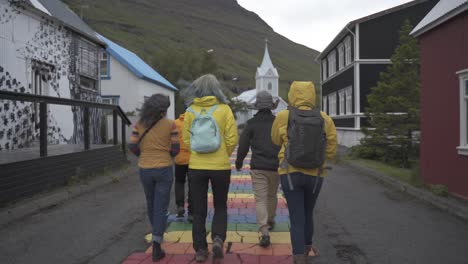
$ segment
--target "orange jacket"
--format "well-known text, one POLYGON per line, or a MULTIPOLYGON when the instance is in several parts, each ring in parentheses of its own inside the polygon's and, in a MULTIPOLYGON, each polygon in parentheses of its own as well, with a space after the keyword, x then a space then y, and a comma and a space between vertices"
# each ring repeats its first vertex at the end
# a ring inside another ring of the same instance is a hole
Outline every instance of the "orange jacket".
POLYGON ((183 141, 183 136, 182 132, 184 121, 185 113, 179 116, 179 118, 174 121, 178 131, 179 140, 180 144, 180 150, 179 154, 175 157, 175 163, 179 165, 187 165, 189 164, 190 156, 190 152, 187 148, 183 141))

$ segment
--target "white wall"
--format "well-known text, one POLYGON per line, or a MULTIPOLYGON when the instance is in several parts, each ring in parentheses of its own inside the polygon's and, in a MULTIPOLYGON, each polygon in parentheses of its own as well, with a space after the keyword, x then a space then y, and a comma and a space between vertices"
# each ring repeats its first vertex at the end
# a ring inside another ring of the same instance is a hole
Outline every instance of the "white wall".
POLYGON ((130 112, 140 108, 144 100, 144 96, 150 96, 156 93, 161 93, 170 96, 171 105, 168 111, 168 118, 174 119, 175 113, 175 107, 174 109, 175 102, 174 91, 169 90, 154 83, 141 79, 136 76, 117 60, 111 56, 110 67, 110 80, 103 79, 101 82, 101 92, 102 96, 111 95, 120 95, 119 103, 121 108, 126 112, 130 112))
POLYGON ((258 77, 256 80, 256 87, 257 91, 263 91, 261 90, 269 91, 274 97, 278 97, 279 95, 278 89, 279 83, 278 85, 279 81, 278 78, 274 77, 268 77, 262 76, 264 77, 258 77), (272 83, 272 89, 270 92, 268 89, 268 83, 272 83))
POLYGON ((360 140, 364 137, 364 135, 361 131, 355 130, 345 130, 337 128, 337 132, 338 144, 343 146, 350 147, 355 146, 360 144, 360 140))
MULTIPOLYGON (((48 87, 42 95, 56 96, 63 98, 70 98, 70 82, 68 78, 71 59, 69 54, 72 35, 70 31, 55 21, 45 20, 26 10, 18 9, 6 0, 0 0, 0 81, 0 90, 15 92, 34 93, 32 87, 32 60, 54 66, 55 70, 49 74, 48 87)), ((31 103, 22 102, 2 101, 0 111, 0 119, 3 123, 0 127, 0 149, 11 149, 26 147, 36 140, 38 132, 31 120, 35 111, 31 103), (3 106, 8 103, 8 107, 3 106)), ((63 107, 51 105, 49 109, 50 113, 49 124, 49 141, 55 143, 63 143, 72 137, 74 128, 73 115, 70 107, 63 107)))

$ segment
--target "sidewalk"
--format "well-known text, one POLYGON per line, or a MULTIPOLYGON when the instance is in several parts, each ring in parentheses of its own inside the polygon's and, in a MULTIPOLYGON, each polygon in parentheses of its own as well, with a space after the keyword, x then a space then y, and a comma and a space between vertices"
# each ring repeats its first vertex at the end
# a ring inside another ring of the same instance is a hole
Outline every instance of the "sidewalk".
MULTIPOLYGON (((237 172, 232 164, 232 173, 230 189, 228 196, 228 230, 225 245, 226 254, 224 260, 217 261, 217 263, 292 263, 291 252, 292 251, 289 230, 289 217, 285 199, 282 196, 280 190, 278 193, 278 204, 275 229, 270 233, 271 237, 272 246, 265 249, 258 246, 259 238, 258 228, 256 222, 255 201, 252 186, 251 178, 249 174, 250 166, 250 155, 246 158, 244 167, 241 172, 237 172)), ((167 256, 158 263, 195 263, 194 258, 195 253, 192 246, 192 228, 191 224, 177 219, 174 214, 169 217, 169 224, 164 238, 166 242, 162 245, 166 252, 167 256)), ((134 253, 125 260, 122 264, 147 264, 152 263, 151 258, 151 246, 145 253, 134 253)), ((208 202, 209 210, 207 220, 207 231, 210 231, 213 214, 213 203, 211 194, 210 192, 208 202)), ((234 163, 236 152, 231 158, 231 163, 234 163)), ((208 233, 207 240, 211 243, 210 233, 208 233)), ((211 262, 210 258, 207 262, 211 262)))
POLYGON ((358 171, 362 174, 372 177, 383 183, 403 192, 407 193, 412 196, 418 199, 428 203, 440 209, 458 217, 463 220, 468 221, 468 204, 460 201, 452 197, 446 197, 438 196, 433 193, 428 189, 416 187, 400 180, 396 178, 382 173, 358 164, 351 161, 346 161, 346 165, 358 171))
POLYGON ((122 167, 118 168, 114 168, 110 171, 104 172, 92 177, 85 177, 81 179, 77 178, 76 182, 74 182, 66 186, 59 187, 51 191, 44 191, 44 193, 35 195, 0 209, 0 227, 5 226, 9 224, 40 212, 48 210, 72 200, 79 196, 110 184, 118 182, 130 175, 133 175, 137 173, 137 168, 135 165, 138 161, 133 157, 129 157, 128 164, 122 164, 122 167))

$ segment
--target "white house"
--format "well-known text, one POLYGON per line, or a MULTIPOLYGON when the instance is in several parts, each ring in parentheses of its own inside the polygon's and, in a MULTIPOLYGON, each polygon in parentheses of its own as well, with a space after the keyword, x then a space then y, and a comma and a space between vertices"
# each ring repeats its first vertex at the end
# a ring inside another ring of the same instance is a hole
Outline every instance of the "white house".
POLYGON ((256 101, 256 96, 258 92, 263 90, 267 91, 271 93, 275 101, 279 100, 277 108, 273 111, 275 114, 280 111, 287 109, 287 104, 279 95, 279 75, 277 70, 274 66, 271 60, 268 49, 268 44, 266 41, 265 47, 265 51, 261 66, 257 68, 255 79, 256 79, 256 89, 249 90, 244 92, 233 99, 245 102, 249 107, 248 113, 242 113, 237 115, 237 124, 240 125, 244 124, 251 118, 255 115, 257 111, 253 107, 256 101))
MULTIPOLYGON (((26 0, 20 1, 0 0, 0 90, 18 93, 23 93, 97 102, 100 102, 100 86, 98 60, 98 52, 104 48, 104 43, 97 38, 93 30, 87 25, 63 3, 57 0, 26 0)), ((10 150, 30 147, 35 145, 38 141, 39 129, 38 104, 27 102, 0 100, 0 150, 10 150)), ((68 106, 48 105, 48 138, 49 144, 79 143, 83 140, 83 132, 82 111, 68 106)), ((100 137, 99 126, 93 126, 91 133, 92 142, 98 143, 100 137)), ((98 109, 91 109, 91 123, 99 123, 101 115, 98 109)))
POLYGON ((134 53, 122 47, 103 36, 99 35, 98 37, 107 44, 106 50, 101 53, 100 58, 101 86, 102 100, 104 103, 117 104, 126 112, 137 112, 146 98, 156 93, 164 94, 170 97, 171 106, 168 111, 168 118, 174 119, 175 115, 175 93, 178 89, 168 81, 150 66, 134 53))

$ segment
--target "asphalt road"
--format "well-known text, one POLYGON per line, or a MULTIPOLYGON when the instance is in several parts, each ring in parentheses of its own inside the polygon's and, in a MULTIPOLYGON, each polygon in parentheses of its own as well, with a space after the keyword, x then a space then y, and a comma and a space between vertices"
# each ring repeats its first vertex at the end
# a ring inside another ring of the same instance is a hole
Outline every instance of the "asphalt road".
MULTIPOLYGON (((378 182, 347 167, 335 166, 324 184, 317 207, 315 244, 321 256, 312 263, 336 263, 415 264, 419 263, 430 264, 468 264, 468 224, 444 212, 423 203, 405 194, 382 185, 378 182)), ((9 225, 0 228, 0 264, 55 263, 86 264, 90 263, 103 264, 112 264, 119 263, 132 252, 145 250, 147 246, 143 240, 143 235, 151 230, 146 217, 144 197, 137 175, 131 175, 117 183, 108 185, 9 225)), ((173 201, 170 208, 174 210, 173 201)))

